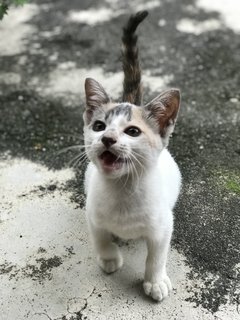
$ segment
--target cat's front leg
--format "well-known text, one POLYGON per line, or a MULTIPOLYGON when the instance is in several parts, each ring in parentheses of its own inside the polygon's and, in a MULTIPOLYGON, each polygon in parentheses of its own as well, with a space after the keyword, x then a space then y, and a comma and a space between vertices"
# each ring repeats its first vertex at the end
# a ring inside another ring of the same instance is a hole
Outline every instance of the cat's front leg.
POLYGON ((100 267, 107 273, 112 273, 116 271, 123 266, 123 259, 120 251, 118 247, 115 243, 112 242, 112 235, 107 230, 100 228, 96 227, 95 225, 90 222, 89 221, 89 226, 92 237, 95 250, 97 254, 97 261, 100 267))
POLYGON ((160 301, 169 295, 172 288, 171 282, 167 274, 166 269, 167 256, 170 243, 171 235, 172 231, 167 231, 161 238, 152 236, 147 238, 147 243, 148 253, 146 262, 146 266, 144 282, 143 286, 146 294, 150 296, 155 300, 160 301))

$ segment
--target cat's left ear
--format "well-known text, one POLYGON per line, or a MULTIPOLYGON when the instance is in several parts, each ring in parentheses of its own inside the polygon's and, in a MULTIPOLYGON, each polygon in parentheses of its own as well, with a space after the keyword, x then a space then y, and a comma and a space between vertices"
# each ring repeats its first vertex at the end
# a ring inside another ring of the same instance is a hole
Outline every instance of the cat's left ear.
POLYGON ((157 124, 159 132, 162 138, 166 139, 166 144, 170 135, 173 131, 180 105, 180 90, 176 89, 171 89, 163 92, 144 107, 147 114, 147 119, 154 119, 157 124))
POLYGON ((85 83, 86 104, 86 109, 84 115, 84 120, 88 123, 90 122, 94 111, 98 108, 105 104, 109 103, 110 99, 106 92, 100 83, 99 83, 95 80, 91 78, 86 78, 85 83))

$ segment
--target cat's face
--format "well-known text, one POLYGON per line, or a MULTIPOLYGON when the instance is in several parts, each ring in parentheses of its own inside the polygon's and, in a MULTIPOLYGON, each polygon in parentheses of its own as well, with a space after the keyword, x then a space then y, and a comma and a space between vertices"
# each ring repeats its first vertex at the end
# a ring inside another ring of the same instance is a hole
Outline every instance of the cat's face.
POLYGON ((110 176, 119 177, 127 174, 138 175, 144 170, 153 164, 163 146, 159 134, 150 128, 144 119, 143 110, 139 107, 127 103, 115 104, 111 103, 102 107, 101 112, 97 112, 93 116, 91 122, 85 126, 84 130, 86 149, 89 159, 97 166, 100 171, 105 173, 110 176))
MULTIPOLYGON (((166 105, 160 104, 161 110, 158 109, 159 101, 154 100, 149 104, 144 107, 137 106, 127 103, 112 103, 101 85, 92 79, 86 79, 86 95, 87 105, 84 114, 84 132, 86 151, 89 159, 96 165, 100 172, 104 173, 107 177, 118 178, 125 175, 130 176, 137 177, 150 168, 156 163, 160 151, 166 146, 169 136, 173 129, 179 105, 179 94, 176 98, 176 92, 174 91, 173 107, 171 111, 166 105)), ((166 99, 170 94, 162 96, 162 100, 166 99)))

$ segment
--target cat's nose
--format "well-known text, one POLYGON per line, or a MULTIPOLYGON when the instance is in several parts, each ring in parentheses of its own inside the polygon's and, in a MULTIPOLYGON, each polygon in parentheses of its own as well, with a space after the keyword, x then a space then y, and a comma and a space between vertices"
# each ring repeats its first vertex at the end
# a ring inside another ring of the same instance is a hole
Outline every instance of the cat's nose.
POLYGON ((104 145, 106 148, 110 148, 111 146, 117 142, 117 140, 112 137, 103 136, 101 140, 104 145))

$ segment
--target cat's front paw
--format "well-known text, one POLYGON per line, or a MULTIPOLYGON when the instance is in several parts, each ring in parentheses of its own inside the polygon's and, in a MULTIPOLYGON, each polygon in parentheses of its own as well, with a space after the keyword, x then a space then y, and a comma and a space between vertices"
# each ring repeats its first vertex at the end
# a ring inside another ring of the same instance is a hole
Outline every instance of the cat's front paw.
POLYGON ((116 271, 120 268, 121 268, 123 264, 123 260, 121 255, 118 255, 116 258, 112 259, 104 259, 100 257, 98 257, 98 263, 101 268, 107 273, 112 273, 116 271))
POLYGON ((154 282, 144 281, 143 287, 146 295, 151 296, 154 300, 159 301, 160 301, 167 297, 172 289, 172 287, 171 282, 168 276, 165 276, 157 282, 154 282))
POLYGON ((118 247, 115 243, 111 243, 100 252, 99 253, 97 257, 97 260, 100 267, 107 273, 112 273, 116 271, 123 266, 123 259, 120 251, 118 247))
POLYGON ((117 259, 106 260, 99 257, 98 259, 98 263, 103 270, 107 273, 112 273, 116 271, 123 266, 123 262, 122 258, 119 259, 115 258, 117 259))

